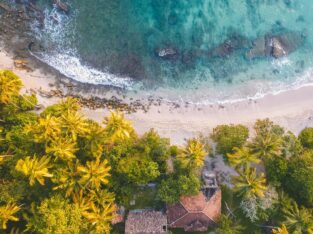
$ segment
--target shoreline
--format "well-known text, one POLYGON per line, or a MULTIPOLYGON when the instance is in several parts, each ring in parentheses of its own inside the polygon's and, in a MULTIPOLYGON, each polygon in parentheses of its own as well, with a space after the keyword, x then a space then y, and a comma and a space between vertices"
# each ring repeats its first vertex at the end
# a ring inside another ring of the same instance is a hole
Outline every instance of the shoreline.
MULTIPOLYGON (((307 86, 294 90, 290 90, 273 95, 269 94, 262 98, 255 100, 245 100, 234 103, 203 105, 174 106, 163 102, 150 105, 148 109, 138 109, 134 112, 125 114, 126 118, 132 121, 136 130, 140 135, 151 128, 156 129, 161 136, 170 138, 172 143, 177 144, 183 144, 185 139, 195 136, 200 133, 208 135, 216 125, 223 124, 245 124, 251 129, 255 120, 262 118, 269 118, 297 135, 304 127, 313 126, 313 86, 307 86)), ((37 67, 29 71, 15 67, 13 56, 2 48, 0 49, 0 69, 9 69, 14 71, 22 80, 24 84, 23 92, 48 92, 54 89, 57 84, 58 75, 43 68, 37 67)), ((84 107, 83 110, 87 117, 99 122, 109 113, 109 108, 92 109, 84 107)), ((37 95, 39 103, 45 107, 53 104, 60 100, 60 97, 45 97, 41 95, 37 95)), ((92 96, 93 92, 88 92, 88 90, 82 90, 84 96, 92 96)), ((114 96, 120 94, 113 92, 114 96)))

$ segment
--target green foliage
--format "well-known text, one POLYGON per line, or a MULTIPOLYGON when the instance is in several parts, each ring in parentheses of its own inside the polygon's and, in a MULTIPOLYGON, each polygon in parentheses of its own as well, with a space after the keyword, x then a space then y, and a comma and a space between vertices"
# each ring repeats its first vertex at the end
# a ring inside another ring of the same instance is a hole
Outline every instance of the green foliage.
POLYGON ((288 229, 289 230, 293 233, 298 233, 311 234, 313 231, 313 218, 312 211, 309 210, 303 207, 299 208, 297 204, 293 202, 291 207, 287 207, 289 208, 283 210, 283 213, 285 217, 284 223, 288 229))
POLYGON ((87 228, 87 223, 83 219, 82 213, 78 206, 69 203, 67 200, 60 196, 53 196, 50 198, 48 198, 43 201, 37 206, 33 203, 29 214, 27 220, 27 230, 32 233, 55 234, 73 233, 77 234, 81 234, 88 233, 87 228))
POLYGON ((308 206, 313 206, 313 175, 312 171, 313 165, 313 159, 312 152, 306 152, 302 156, 296 157, 291 159, 288 165, 288 170, 286 175, 283 181, 283 188, 300 204, 308 206))
POLYGON ((306 128, 304 129, 303 129, 299 135, 299 137, 298 137, 300 141, 303 146, 304 147, 309 149, 313 149, 313 128, 306 128))
POLYGON ((223 215, 222 215, 218 223, 217 233, 222 234, 238 234, 243 233, 244 228, 239 224, 236 224, 229 216, 223 215))
POLYGON ((162 181, 158 190, 158 195, 161 200, 167 203, 174 203, 178 201, 179 201, 180 197, 183 196, 189 196, 198 194, 201 184, 199 178, 192 174, 188 175, 173 175, 168 178, 167 179, 162 181))
POLYGON ((144 185, 154 180, 158 177, 159 177, 160 173, 158 169, 158 164, 149 158, 149 157, 136 154, 137 155, 130 155, 121 159, 119 162, 117 170, 120 173, 125 174, 126 177, 129 181, 134 183, 138 185, 144 185))
POLYGON ((17 101, 16 102, 17 105, 21 111, 28 111, 33 110, 38 103, 38 102, 37 98, 35 94, 30 95, 26 95, 24 94, 19 96, 17 101))
POLYGON ((283 180, 286 176, 288 169, 288 162, 285 158, 279 157, 274 157, 265 160, 266 175, 268 182, 275 186, 280 186, 283 180))
POLYGON ((21 82, 20 78, 11 71, 7 70, 2 70, 4 71, 0 71, 0 103, 5 104, 9 104, 12 100, 13 98, 17 97, 22 86, 22 82, 21 82))
POLYGON ((217 145, 216 150, 218 154, 222 154, 225 155, 228 153, 233 153, 233 148, 235 147, 239 147, 239 148, 244 145, 244 144, 248 138, 249 134, 248 128, 242 125, 220 125, 213 129, 212 139, 217 143, 217 145))

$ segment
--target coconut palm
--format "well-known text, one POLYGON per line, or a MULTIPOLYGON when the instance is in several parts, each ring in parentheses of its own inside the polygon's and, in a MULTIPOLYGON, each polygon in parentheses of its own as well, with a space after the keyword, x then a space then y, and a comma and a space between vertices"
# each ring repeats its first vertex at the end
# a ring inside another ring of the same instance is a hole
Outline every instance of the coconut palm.
POLYGON ((125 120, 124 115, 117 111, 115 112, 111 112, 110 117, 105 117, 104 120, 104 124, 106 125, 105 130, 106 133, 111 143, 112 143, 129 139, 133 134, 134 136, 134 130, 132 125, 130 121, 125 120))
POLYGON ((95 157, 99 157, 101 156, 103 151, 104 145, 106 142, 106 134, 104 129, 96 123, 93 122, 89 124, 89 131, 86 135, 86 140, 87 138, 90 147, 90 151, 93 156, 95 157))
POLYGON ((238 194, 238 195, 248 199, 254 196, 259 197, 264 197, 264 194, 267 189, 266 184, 266 180, 264 174, 262 173, 259 175, 257 175, 256 170, 255 168, 247 167, 242 171, 238 171, 239 175, 240 176, 237 176, 233 177, 233 182, 235 187, 234 189, 238 194))
POLYGON ((283 223, 282 226, 276 229, 272 229, 272 234, 289 234, 289 233, 285 225, 283 223))
POLYGON ((12 71, 4 70, 2 71, 0 71, 0 103, 7 104, 11 102, 13 97, 17 97, 22 86, 22 83, 19 77, 15 75, 12 71))
POLYGON ((98 207, 93 203, 91 203, 91 207, 88 211, 82 212, 82 214, 92 225, 94 229, 94 233, 100 233, 109 234, 111 229, 110 226, 111 222, 116 216, 116 205, 113 203, 109 203, 107 204, 103 207, 98 207))
POLYGON ((204 145, 196 139, 191 139, 187 141, 187 145, 186 146, 183 150, 178 156, 178 160, 186 167, 193 169, 197 169, 202 167, 204 165, 204 161, 206 154, 205 150, 204 149, 204 145))
POLYGON ((288 229, 292 232, 303 233, 313 233, 313 216, 311 212, 307 209, 303 207, 299 208, 296 202, 293 202, 291 206, 287 208, 283 209, 283 212, 285 219, 284 223, 288 229))
POLYGON ((280 138, 273 134, 267 134, 265 135, 257 135, 253 140, 249 147, 252 153, 256 155, 258 158, 262 158, 264 159, 266 158, 280 155, 281 147, 282 142, 280 138))
POLYGON ((25 126, 25 129, 26 133, 30 133, 33 134, 33 139, 34 137, 35 142, 44 142, 49 140, 58 138, 61 132, 60 124, 59 119, 50 115, 45 116, 47 117, 40 118, 36 124, 30 124, 25 126))
POLYGON ((246 167, 250 166, 250 163, 254 163, 256 164, 260 163, 261 160, 256 157, 256 155, 251 153, 249 148, 245 147, 237 148, 239 147, 234 147, 233 151, 235 152, 231 154, 227 154, 228 162, 229 160, 230 165, 234 166, 235 168, 246 167))
POLYGON ((239 225, 241 224, 236 224, 231 218, 225 215, 222 215, 220 218, 218 225, 217 232, 217 233, 222 234, 238 234, 243 233, 243 226, 239 225))
POLYGON ((29 156, 24 159, 19 159, 16 165, 16 170, 22 173, 26 176, 29 177, 29 182, 32 187, 35 184, 36 180, 42 185, 46 184, 45 183, 44 177, 50 178, 53 176, 50 172, 49 174, 49 168, 53 167, 50 163, 50 157, 44 156, 39 159, 35 156, 31 158, 30 156, 29 156))
POLYGON ((81 176, 79 170, 78 171, 79 165, 78 161, 73 162, 69 161, 66 168, 59 169, 56 173, 55 178, 54 176, 53 182, 57 185, 52 189, 54 190, 58 190, 60 189, 65 191, 65 196, 68 197, 77 193, 82 189, 83 189, 82 185, 80 183, 81 176))
POLYGON ((59 138, 55 140, 52 140, 46 147, 46 153, 55 156, 55 159, 60 159, 66 161, 71 160, 76 158, 75 156, 75 152, 79 149, 76 147, 76 143, 71 140, 72 139, 63 138, 59 138))
POLYGON ((88 125, 87 123, 81 114, 76 111, 74 111, 68 110, 66 113, 61 115, 61 119, 60 120, 62 124, 62 128, 64 128, 67 134, 67 135, 71 136, 74 141, 76 141, 77 137, 77 136, 81 135, 82 136, 86 134, 89 130, 88 129, 88 125))
POLYGON ((10 221, 16 221, 20 220, 14 215, 20 210, 20 207, 13 203, 8 203, 8 204, 1 206, 0 207, 0 220, 1 228, 5 230, 7 227, 7 222, 10 221))
POLYGON ((58 112, 59 115, 61 115, 68 112, 69 111, 77 112, 78 111, 81 109, 81 105, 80 105, 78 100, 75 98, 71 97, 67 97, 67 98, 61 100, 61 102, 57 105, 56 112, 58 112))
POLYGON ((109 183, 108 178, 110 175, 109 170, 110 172, 111 167, 108 165, 108 161, 103 159, 102 163, 98 157, 95 161, 88 161, 85 166, 80 166, 79 165, 78 170, 82 175, 80 182, 82 184, 86 187, 89 187, 93 189, 98 190, 100 189, 101 184, 107 184, 109 183))

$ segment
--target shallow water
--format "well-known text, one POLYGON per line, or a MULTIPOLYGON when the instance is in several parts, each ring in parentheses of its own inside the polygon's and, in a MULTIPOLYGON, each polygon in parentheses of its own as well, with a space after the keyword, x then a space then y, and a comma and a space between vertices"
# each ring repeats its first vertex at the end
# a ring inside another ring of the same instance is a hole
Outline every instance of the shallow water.
POLYGON ((72 6, 68 16, 49 6, 50 1, 41 0, 40 5, 45 10, 46 18, 44 31, 38 30, 34 24, 34 31, 46 49, 44 53, 36 53, 40 58, 70 77, 83 82, 110 85, 138 90, 143 93, 153 93, 173 99, 182 99, 195 102, 208 102, 239 100, 248 97, 257 97, 269 92, 276 92, 313 83, 312 73, 313 63, 312 55, 313 41, 313 13, 313 0, 185 0, 72 0, 67 2, 72 6), (296 51, 283 58, 263 57, 250 60, 245 55, 253 45, 253 41, 265 35, 278 35, 291 32, 301 34, 304 41, 296 51), (217 53, 214 49, 226 41, 234 39, 241 45, 226 55, 217 53), (178 55, 170 59, 162 59, 156 56, 156 48, 174 48, 178 55))

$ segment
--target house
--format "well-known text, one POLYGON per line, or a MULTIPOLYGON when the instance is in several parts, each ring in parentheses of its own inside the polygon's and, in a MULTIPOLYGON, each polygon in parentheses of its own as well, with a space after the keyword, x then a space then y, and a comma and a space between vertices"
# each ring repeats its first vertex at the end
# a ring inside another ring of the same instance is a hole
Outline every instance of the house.
POLYGON ((167 210, 168 228, 182 228, 186 231, 207 231, 208 227, 216 224, 220 216, 221 212, 221 201, 222 195, 220 190, 217 184, 216 178, 214 174, 207 173, 203 175, 204 186, 202 190, 197 195, 193 196, 185 197, 181 197, 180 201, 173 205, 168 205, 167 210))
POLYGON ((166 215, 161 212, 157 211, 143 210, 132 210, 134 211, 130 211, 126 220, 125 227, 125 234, 166 234, 167 230, 167 219, 166 215))

